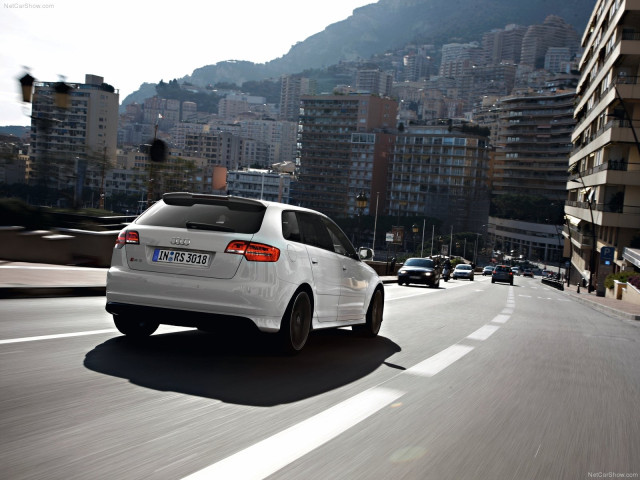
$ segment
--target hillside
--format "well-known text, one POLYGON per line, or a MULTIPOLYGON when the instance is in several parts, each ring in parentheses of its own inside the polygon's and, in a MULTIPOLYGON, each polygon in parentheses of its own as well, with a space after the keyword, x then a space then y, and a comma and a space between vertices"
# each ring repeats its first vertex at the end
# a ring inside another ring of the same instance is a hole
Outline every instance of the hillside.
MULTIPOLYGON (((574 27, 581 36, 595 4, 595 0, 535 0, 379 0, 378 2, 355 10, 351 16, 344 20, 328 26, 322 31, 293 46, 286 55, 263 64, 240 61, 227 61, 201 67, 181 79, 200 86, 222 82, 228 82, 240 85, 246 81, 276 78, 283 74, 298 73, 310 69, 325 68, 345 60, 368 59, 373 55, 399 48, 409 43, 415 42, 439 45, 455 42, 480 41, 482 33, 511 24, 529 25, 542 23, 547 16, 553 14, 561 17, 574 27)), ((134 97, 139 102, 141 96, 136 92, 123 100, 123 105, 131 102, 134 97)), ((153 84, 145 83, 147 90, 153 84)))

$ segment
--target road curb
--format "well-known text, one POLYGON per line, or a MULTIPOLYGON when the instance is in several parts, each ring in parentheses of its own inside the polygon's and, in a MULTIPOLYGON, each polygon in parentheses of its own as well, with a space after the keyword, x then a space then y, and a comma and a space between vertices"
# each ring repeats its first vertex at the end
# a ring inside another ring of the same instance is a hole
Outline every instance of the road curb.
POLYGON ((601 304, 588 298, 584 298, 581 296, 568 293, 567 292, 567 296, 575 300, 596 310, 606 314, 613 315, 623 318, 636 321, 640 321, 640 315, 632 313, 617 309, 616 308, 601 304))
POLYGON ((0 299, 21 298, 41 298, 64 297, 91 296, 104 296, 106 293, 106 287, 103 285, 98 285, 94 286, 18 286, 0 287, 0 299))

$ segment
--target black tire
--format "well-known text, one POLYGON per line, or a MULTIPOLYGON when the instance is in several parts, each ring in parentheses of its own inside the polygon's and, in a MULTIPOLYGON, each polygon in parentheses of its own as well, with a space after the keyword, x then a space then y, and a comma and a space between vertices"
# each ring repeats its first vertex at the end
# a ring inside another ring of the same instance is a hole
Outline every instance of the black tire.
POLYGON ((131 316, 113 315, 114 321, 116 327, 120 332, 128 337, 135 338, 144 338, 149 336, 155 332, 159 326, 159 322, 137 318, 131 316))
POLYGON ((378 335, 383 318, 384 302, 383 292, 378 288, 373 295, 366 314, 366 323, 363 325, 352 326, 353 330, 359 335, 367 337, 374 337, 378 335))
POLYGON ((300 291, 291 300, 283 316, 279 333, 280 346, 283 353, 290 354, 297 354, 302 350, 306 343, 311 329, 312 313, 311 303, 308 294, 304 291, 300 291))
POLYGON ((492 278, 491 282, 492 284, 495 283, 495 280, 492 278))

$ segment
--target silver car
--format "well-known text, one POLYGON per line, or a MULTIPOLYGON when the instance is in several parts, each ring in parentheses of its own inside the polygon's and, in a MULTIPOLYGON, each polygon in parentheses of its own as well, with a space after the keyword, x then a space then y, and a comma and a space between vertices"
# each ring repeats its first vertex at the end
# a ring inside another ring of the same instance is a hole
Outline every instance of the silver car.
POLYGON ((162 324, 192 327, 215 331, 221 324, 249 322, 263 332, 274 333, 284 351, 294 354, 303 348, 311 330, 347 326, 366 336, 377 336, 383 318, 384 296, 383 283, 374 270, 361 260, 346 236, 334 222, 321 213, 291 205, 234 197, 180 193, 168 193, 120 233, 112 255, 112 263, 107 275, 106 306, 120 332, 133 337, 149 336, 162 324))
POLYGON ((454 269, 452 276, 453 279, 467 279, 473 282, 474 278, 474 270, 472 266, 468 264, 458 264, 454 269))

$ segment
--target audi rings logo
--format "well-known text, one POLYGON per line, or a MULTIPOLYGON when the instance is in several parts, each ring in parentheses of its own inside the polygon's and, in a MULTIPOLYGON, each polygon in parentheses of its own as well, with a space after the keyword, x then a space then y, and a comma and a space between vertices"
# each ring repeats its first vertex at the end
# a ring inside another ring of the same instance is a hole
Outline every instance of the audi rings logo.
POLYGON ((172 239, 171 237, 170 243, 174 245, 179 245, 186 246, 190 244, 190 239, 183 238, 177 237, 173 237, 172 239))

